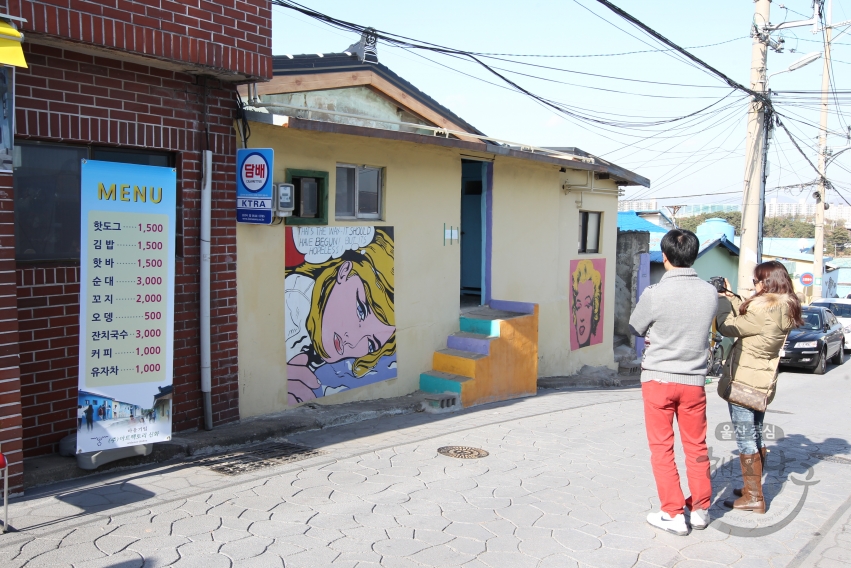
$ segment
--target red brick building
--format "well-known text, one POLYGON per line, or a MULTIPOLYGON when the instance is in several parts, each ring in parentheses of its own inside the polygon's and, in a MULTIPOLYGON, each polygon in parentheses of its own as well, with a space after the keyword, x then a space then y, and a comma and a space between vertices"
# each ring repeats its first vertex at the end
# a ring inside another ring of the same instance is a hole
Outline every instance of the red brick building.
POLYGON ((79 289, 79 254, 68 235, 79 234, 79 158, 87 158, 176 167, 178 178, 178 232, 176 277, 173 423, 175 431, 197 428, 203 419, 199 364, 199 209, 202 150, 214 151, 212 258, 213 415, 216 425, 237 420, 236 234, 234 216, 236 139, 233 124, 237 112, 236 85, 266 79, 272 76, 271 41, 271 8, 269 0, 0 0, 0 12, 27 20, 17 25, 25 35, 23 46, 28 68, 15 69, 15 142, 14 175, 0 175, 0 441, 11 462, 11 488, 21 490, 24 458, 55 452, 60 439, 76 430, 79 289))

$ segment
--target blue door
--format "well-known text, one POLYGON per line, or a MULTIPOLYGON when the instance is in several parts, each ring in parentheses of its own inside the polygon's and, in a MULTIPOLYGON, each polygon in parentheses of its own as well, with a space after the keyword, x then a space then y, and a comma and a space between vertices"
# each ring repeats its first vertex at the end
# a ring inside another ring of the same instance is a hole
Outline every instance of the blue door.
POLYGON ((483 168, 481 162, 463 161, 462 166, 461 225, 460 230, 461 262, 461 294, 482 295, 483 255, 483 181, 482 176, 483 168))

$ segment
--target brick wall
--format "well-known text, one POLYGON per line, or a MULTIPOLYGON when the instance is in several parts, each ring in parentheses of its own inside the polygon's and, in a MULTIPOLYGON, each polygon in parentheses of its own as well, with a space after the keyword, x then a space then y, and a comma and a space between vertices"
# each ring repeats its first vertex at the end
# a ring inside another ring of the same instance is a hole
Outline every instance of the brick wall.
POLYGON ((12 493, 17 493, 22 485, 22 443, 20 377, 18 347, 18 326, 16 308, 15 276, 14 211, 12 188, 12 175, 0 175, 0 451, 6 455, 10 465, 10 488, 12 493))
POLYGON ((177 61, 258 77, 271 77, 271 6, 269 0, 33 0, 8 0, 10 13, 28 19, 23 30, 161 59, 177 61))
MULTIPOLYGON (((120 146, 175 151, 184 212, 183 257, 177 260, 175 292, 174 410, 173 420, 176 431, 199 427, 203 419, 200 392, 198 319, 199 221, 201 171, 200 156, 206 145, 204 108, 205 90, 210 149, 214 151, 212 250, 211 267, 212 275, 213 413, 217 425, 238 419, 237 376, 236 302, 235 158, 236 142, 232 121, 235 114, 235 87, 230 84, 204 78, 40 45, 24 44, 29 68, 17 71, 16 102, 17 138, 60 142, 120 146)), ((76 357, 79 280, 76 266, 18 265, 18 314, 21 336, 24 456, 55 452, 57 441, 75 429, 77 369, 76 357)))

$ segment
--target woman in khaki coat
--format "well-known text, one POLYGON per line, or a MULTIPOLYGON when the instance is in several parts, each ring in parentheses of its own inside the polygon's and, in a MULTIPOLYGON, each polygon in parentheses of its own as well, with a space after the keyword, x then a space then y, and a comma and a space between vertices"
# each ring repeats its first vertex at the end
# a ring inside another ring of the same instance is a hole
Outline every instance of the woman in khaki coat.
MULTIPOLYGON (((720 294, 716 323, 718 332, 727 337, 739 338, 730 355, 724 376, 718 386, 719 396, 724 393, 731 381, 751 387, 767 394, 769 403, 774 399, 779 354, 789 331, 802 323, 800 302, 794 292, 792 281, 783 265, 775 260, 756 265, 753 279, 755 294, 745 301, 729 292, 720 294)), ((723 502, 726 507, 764 513, 766 508, 762 490, 762 473, 766 452, 762 438, 764 413, 734 404, 728 403, 738 446, 744 484, 743 489, 734 491, 740 498, 723 502)))

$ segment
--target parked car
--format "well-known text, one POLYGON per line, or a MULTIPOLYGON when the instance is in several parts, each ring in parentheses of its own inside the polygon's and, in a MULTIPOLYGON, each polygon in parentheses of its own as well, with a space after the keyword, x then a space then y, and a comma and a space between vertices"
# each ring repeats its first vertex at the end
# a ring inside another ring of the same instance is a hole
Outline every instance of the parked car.
POLYGON ((791 331, 780 355, 780 365, 810 369, 815 374, 824 374, 828 360, 834 364, 842 364, 844 357, 844 328, 829 309, 819 306, 807 306, 802 309, 803 325, 791 331))
POLYGON ((847 351, 851 350, 851 299, 821 299, 813 301, 812 306, 824 307, 830 310, 836 317, 842 325, 845 337, 844 348, 847 351))

